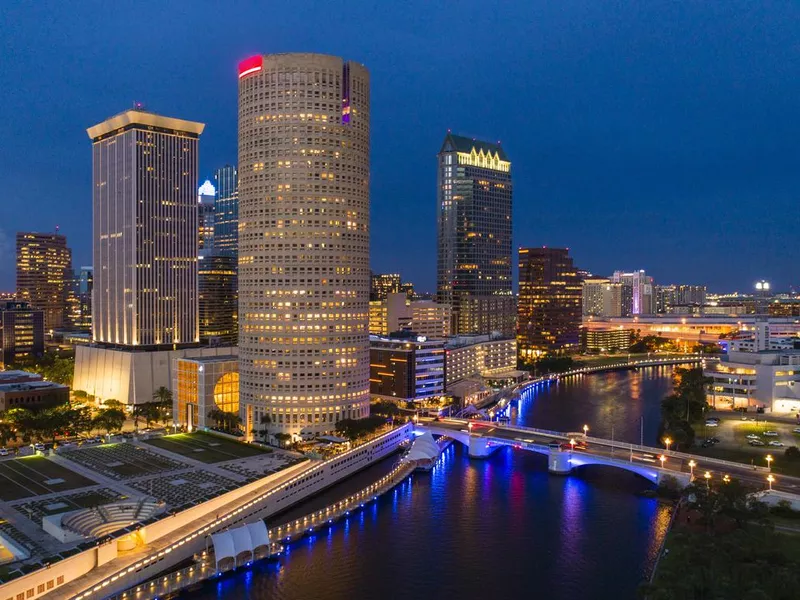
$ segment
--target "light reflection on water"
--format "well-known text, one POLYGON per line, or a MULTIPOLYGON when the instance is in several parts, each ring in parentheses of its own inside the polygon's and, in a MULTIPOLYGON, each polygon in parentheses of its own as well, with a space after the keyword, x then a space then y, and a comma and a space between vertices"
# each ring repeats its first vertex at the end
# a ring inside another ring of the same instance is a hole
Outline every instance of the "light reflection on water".
MULTIPOLYGON (((551 600, 607 598, 634 598, 637 586, 652 565, 669 520, 669 509, 634 494, 649 484, 629 473, 603 467, 583 468, 579 476, 549 476, 544 457, 519 450, 504 448, 485 460, 470 460, 458 444, 452 445, 432 474, 416 474, 390 493, 315 536, 295 543, 278 563, 257 563, 250 571, 234 574, 184 595, 188 598, 252 598, 261 600, 401 598, 405 597, 474 599, 510 597, 545 597, 551 600)), ((519 406, 519 420, 545 428, 577 430, 587 421, 596 435, 603 435, 612 418, 618 437, 638 441, 638 415, 645 415, 645 435, 654 434, 659 401, 670 390, 670 369, 650 369, 559 383, 546 392, 533 393, 519 406), (625 428, 621 420, 635 420, 625 428)), ((393 460, 375 466, 286 514, 285 521, 333 502, 361 488, 390 469, 393 460)))

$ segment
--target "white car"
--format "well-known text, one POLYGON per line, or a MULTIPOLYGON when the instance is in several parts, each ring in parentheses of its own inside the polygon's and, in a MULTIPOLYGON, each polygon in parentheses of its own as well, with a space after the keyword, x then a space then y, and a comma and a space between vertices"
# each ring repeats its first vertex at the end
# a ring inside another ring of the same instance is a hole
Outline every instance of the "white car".
POLYGON ((765 436, 772 437, 777 437, 778 435, 779 434, 775 431, 765 431, 764 434, 765 436))
POLYGON ((796 428, 794 428, 793 431, 795 433, 800 433, 800 427, 796 428))
POLYGON ((8 449, 4 448, 0 448, 0 456, 9 456, 10 453, 8 449))
POLYGON ((719 423, 715 421, 706 421, 705 425, 708 427, 718 427, 719 425, 719 423))
POLYGON ((782 442, 774 440, 770 441, 768 443, 769 446, 778 447, 783 447, 784 445, 782 442))
POLYGON ((745 437, 750 440, 756 439, 760 439, 760 437, 756 434, 749 434, 745 437))
POLYGON ((37 451, 45 451, 45 445, 41 443, 38 443, 34 445, 34 450, 37 451))

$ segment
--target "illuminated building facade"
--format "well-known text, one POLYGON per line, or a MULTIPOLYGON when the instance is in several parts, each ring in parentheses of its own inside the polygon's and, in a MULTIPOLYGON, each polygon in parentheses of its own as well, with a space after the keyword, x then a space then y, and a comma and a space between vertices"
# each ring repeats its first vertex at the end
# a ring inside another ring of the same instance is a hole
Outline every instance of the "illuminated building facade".
POLYGON ((214 236, 215 254, 225 256, 238 257, 238 175, 236 167, 230 165, 226 165, 216 171, 215 177, 216 187, 216 194, 214 204, 214 236))
POLYGON ((512 193, 511 164, 503 148, 498 144, 480 141, 448 133, 438 154, 438 243, 437 302, 452 306, 452 331, 456 334, 485 333, 496 331, 513 336, 515 317, 515 306, 512 291, 511 237, 512 233, 512 193))
POLYGON ((362 65, 321 54, 257 55, 239 64, 239 339, 242 418, 247 435, 269 414, 271 433, 309 434, 333 431, 338 420, 367 417, 369 410, 369 362, 368 307, 370 287, 369 252, 369 175, 370 87, 368 70, 362 65))
POLYGON ((609 279, 592 277, 582 279, 582 315, 587 316, 618 317, 622 315, 623 286, 618 283, 612 283, 609 279))
POLYGON ((612 328, 602 329, 595 329, 581 328, 580 333, 580 347, 582 352, 598 353, 626 351, 630 347, 635 332, 631 329, 612 328))
POLYGON ((66 237, 55 233, 18 232, 16 236, 16 277, 17 299, 28 302, 33 307, 44 311, 44 323, 46 331, 62 328, 67 321, 67 298, 71 273, 71 251, 67 246, 66 237))
POLYGON ((519 253, 519 286, 517 343, 520 357, 529 361, 547 353, 575 352, 578 348, 581 319, 582 287, 568 249, 554 248, 520 248, 519 253))
POLYGON ((405 332, 401 335, 385 337, 370 336, 370 391, 372 395, 395 399, 419 401, 443 395, 445 387, 445 340, 430 340, 423 336, 418 336, 416 332, 405 332))
POLYGON ((451 316, 451 310, 449 306, 426 300, 409 301, 406 293, 388 293, 386 298, 382 300, 371 300, 369 304, 369 331, 371 335, 385 336, 403 329, 413 330, 416 334, 430 338, 444 338, 450 336, 451 316))
POLYGON ((237 333, 236 266, 235 259, 229 256, 207 255, 200 254, 198 265, 199 323, 201 342, 219 345, 232 345, 236 343, 237 333))
POLYGON ((615 271, 611 277, 611 281, 622 285, 622 316, 656 314, 656 301, 653 278, 646 275, 644 269, 630 272, 615 271))
POLYGON ((216 356, 196 358, 175 358, 172 371, 174 377, 173 386, 173 422, 190 430, 215 426, 215 421, 208 416, 211 411, 218 410, 235 415, 239 414, 239 384, 238 361, 236 356, 216 356))
POLYGON ((198 215, 196 191, 199 136, 205 128, 203 124, 158 115, 135 108, 119 114, 87 130, 93 145, 93 253, 94 257, 93 342, 107 345, 155 349, 181 346, 198 342, 197 254, 198 240, 198 215))
POLYGON ((402 283, 400 274, 371 274, 371 285, 370 300, 385 300, 389 294, 400 293, 402 283))
POLYGON ((466 379, 477 377, 487 379, 501 378, 505 375, 515 371, 517 364, 517 344, 514 338, 494 338, 488 335, 453 336, 446 344, 447 386, 466 379))
POLYGON ((211 181, 207 180, 198 188, 198 250, 207 253, 214 251, 215 239, 215 206, 216 190, 211 181))
POLYGON ((45 348, 44 310, 32 308, 29 303, 21 301, 2 301, 0 305, 0 367, 6 367, 22 359, 43 355, 45 348))

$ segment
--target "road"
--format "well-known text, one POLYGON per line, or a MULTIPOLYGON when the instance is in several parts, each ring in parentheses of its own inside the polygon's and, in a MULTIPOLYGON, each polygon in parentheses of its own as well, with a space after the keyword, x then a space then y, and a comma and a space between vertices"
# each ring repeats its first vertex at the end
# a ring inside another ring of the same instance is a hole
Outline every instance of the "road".
MULTIPOLYGON (((769 472, 763 467, 755 468, 749 465, 720 460, 698 455, 691 455, 596 438, 589 436, 586 440, 588 444, 586 449, 575 449, 575 451, 611 458, 660 466, 658 458, 662 454, 667 457, 663 465, 665 469, 688 473, 692 472, 689 462, 693 459, 696 464, 693 469, 695 476, 702 477, 707 470, 711 473, 712 482, 726 475, 764 490, 769 486, 766 478, 769 472)), ((515 442, 539 443, 545 445, 555 441, 568 444, 567 433, 551 432, 524 427, 500 425, 496 423, 484 421, 472 421, 471 435, 496 438, 508 441, 511 446, 515 442)), ((778 475, 774 476, 773 489, 796 494, 800 493, 800 478, 778 475)), ((439 427, 460 431, 467 429, 469 421, 446 419, 434 423, 439 427)), ((572 436, 578 443, 584 439, 582 433, 572 436)), ((423 421, 431 422, 430 418, 423 421)))

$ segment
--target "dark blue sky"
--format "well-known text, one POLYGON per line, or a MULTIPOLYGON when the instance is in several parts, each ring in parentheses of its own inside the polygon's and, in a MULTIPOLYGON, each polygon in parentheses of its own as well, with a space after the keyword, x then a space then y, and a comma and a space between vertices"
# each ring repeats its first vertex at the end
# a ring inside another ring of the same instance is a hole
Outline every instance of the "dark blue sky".
POLYGON ((435 287, 436 154, 446 130, 502 141, 514 164, 514 245, 569 246, 579 266, 604 275, 616 268, 645 268, 660 282, 706 283, 714 290, 749 289, 756 279, 768 277, 779 290, 800 284, 798 273, 800 96, 800 3, 721 0, 717 2, 550 0, 427 2, 210 1, 68 2, 4 0, 0 4, 0 270, 0 290, 14 288, 13 234, 18 230, 52 230, 58 223, 73 247, 76 265, 91 263, 90 145, 85 128, 142 100, 151 111, 208 123, 200 144, 201 173, 210 177, 216 166, 236 160, 236 62, 254 53, 304 51, 336 54, 367 64, 372 76, 372 267, 378 271, 398 271, 425 290, 435 287))

